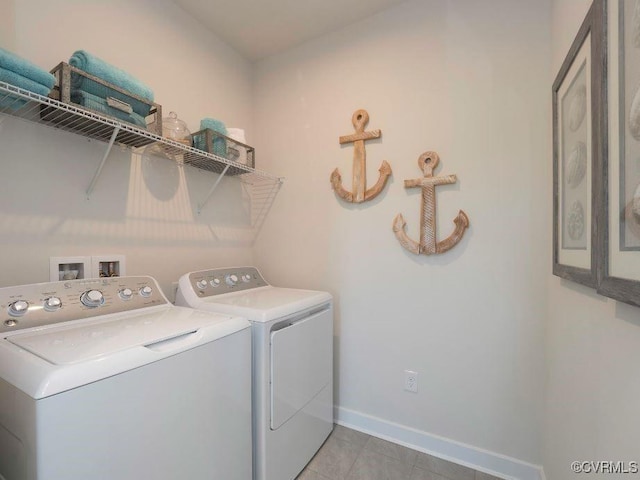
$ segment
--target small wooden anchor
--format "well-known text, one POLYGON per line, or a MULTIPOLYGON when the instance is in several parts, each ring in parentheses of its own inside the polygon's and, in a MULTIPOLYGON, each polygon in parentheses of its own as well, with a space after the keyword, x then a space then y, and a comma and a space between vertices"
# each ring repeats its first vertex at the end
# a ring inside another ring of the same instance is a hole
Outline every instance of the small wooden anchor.
POLYGON ((436 242, 436 204, 435 187, 440 185, 457 183, 457 175, 450 175, 439 177, 433 177, 433 171, 439 163, 439 155, 435 152, 425 152, 418 158, 418 165, 424 174, 424 178, 405 180, 405 188, 422 187, 421 224, 420 243, 413 241, 406 233, 406 223, 401 213, 397 215, 393 223, 393 231, 403 247, 412 253, 429 255, 443 253, 454 247, 462 238, 469 225, 469 219, 461 209, 454 221, 456 226, 453 233, 441 242, 436 242))
POLYGON ((366 190, 366 152, 364 144, 365 140, 377 138, 381 136, 381 130, 374 130, 366 133, 364 129, 369 120, 369 116, 366 110, 361 109, 354 112, 352 120, 356 133, 352 135, 339 137, 339 144, 354 143, 353 168, 353 193, 343 189, 341 176, 337 167, 332 173, 330 179, 331 183, 336 194, 346 201, 354 203, 361 203, 375 198, 383 189, 389 176, 391 175, 391 169, 388 163, 384 160, 379 170, 380 175, 376 184, 370 189, 366 190))

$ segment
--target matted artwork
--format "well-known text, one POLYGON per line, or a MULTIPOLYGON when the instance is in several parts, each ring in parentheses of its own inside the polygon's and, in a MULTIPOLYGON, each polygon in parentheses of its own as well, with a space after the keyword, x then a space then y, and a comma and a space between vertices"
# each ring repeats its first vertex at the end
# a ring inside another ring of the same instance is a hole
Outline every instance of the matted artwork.
POLYGON ((560 141, 559 189, 561 195, 559 220, 561 224, 561 244, 563 250, 575 250, 584 252, 583 261, 577 260, 576 266, 590 268, 589 248, 589 230, 590 220, 587 216, 591 209, 591 149, 586 148, 592 138, 591 106, 587 99, 587 93, 591 94, 590 79, 587 73, 590 58, 590 44, 587 38, 575 59, 574 64, 568 74, 572 78, 568 86, 562 85, 558 92, 560 99, 559 123, 560 141))
POLYGON ((640 250, 640 2, 636 0, 623 0, 618 5, 620 10, 617 16, 618 22, 619 60, 619 83, 620 105, 625 107, 619 109, 620 121, 619 125, 625 125, 619 131, 621 148, 620 153, 619 190, 618 203, 611 199, 610 207, 618 210, 620 217, 619 228, 620 232, 619 245, 621 250, 640 250))
POLYGON ((601 264, 598 274, 598 292, 609 297, 628 303, 640 306, 640 0, 611 0, 609 4, 608 23, 610 33, 609 104, 609 153, 605 171, 602 208, 599 214, 604 220, 600 234, 601 264))
POLYGON ((598 195, 597 183, 602 177, 596 173, 601 170, 606 133, 602 131, 606 124, 604 115, 605 67, 606 56, 604 18, 604 0, 595 0, 588 13, 555 80, 553 87, 553 138, 554 142, 553 161, 554 176, 553 273, 561 277, 593 287, 597 287, 596 210, 598 195))

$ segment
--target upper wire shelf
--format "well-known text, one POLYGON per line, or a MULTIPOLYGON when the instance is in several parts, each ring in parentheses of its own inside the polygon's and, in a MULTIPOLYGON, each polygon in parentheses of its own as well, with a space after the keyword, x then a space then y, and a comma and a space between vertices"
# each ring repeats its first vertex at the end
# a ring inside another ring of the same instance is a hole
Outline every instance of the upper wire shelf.
POLYGON ((135 148, 159 143, 167 155, 175 159, 180 163, 220 174, 234 175, 244 183, 281 185, 283 178, 268 173, 174 141, 129 124, 65 103, 24 90, 10 84, 0 82, 0 113, 6 114, 78 134, 82 136, 106 142, 111 146, 115 143, 135 148))

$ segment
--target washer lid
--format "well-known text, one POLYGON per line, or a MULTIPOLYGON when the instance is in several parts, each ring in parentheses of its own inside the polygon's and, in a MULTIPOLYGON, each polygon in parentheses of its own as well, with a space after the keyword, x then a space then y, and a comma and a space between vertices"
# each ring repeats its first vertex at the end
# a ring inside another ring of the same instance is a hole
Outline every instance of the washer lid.
POLYGON ((199 299, 192 307, 205 310, 214 311, 230 314, 239 315, 255 322, 266 322, 293 314, 333 300, 331 295, 327 292, 266 286, 249 290, 203 298, 199 299))
POLYGON ((249 327, 249 323, 245 319, 173 306, 148 307, 144 312, 133 314, 118 314, 29 332, 8 336, 0 342, 0 376, 34 398, 41 398, 74 388, 148 364, 216 340, 249 327))
POLYGON ((158 316, 157 312, 126 316, 122 318, 105 320, 79 325, 71 325, 11 336, 6 340, 51 363, 59 365, 73 364, 111 355, 113 353, 139 346, 145 346, 194 332, 204 326, 211 324, 213 318, 194 315, 179 318, 168 309, 158 316))

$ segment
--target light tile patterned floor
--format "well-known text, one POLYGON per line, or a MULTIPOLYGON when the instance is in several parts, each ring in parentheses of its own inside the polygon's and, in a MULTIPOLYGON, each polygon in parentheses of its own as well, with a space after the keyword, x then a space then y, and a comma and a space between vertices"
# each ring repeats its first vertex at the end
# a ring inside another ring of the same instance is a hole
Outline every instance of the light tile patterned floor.
POLYGON ((302 473, 298 476, 296 480, 500 480, 493 476, 404 447, 360 432, 336 425, 331 435, 302 473))

